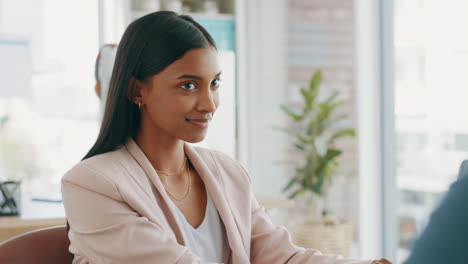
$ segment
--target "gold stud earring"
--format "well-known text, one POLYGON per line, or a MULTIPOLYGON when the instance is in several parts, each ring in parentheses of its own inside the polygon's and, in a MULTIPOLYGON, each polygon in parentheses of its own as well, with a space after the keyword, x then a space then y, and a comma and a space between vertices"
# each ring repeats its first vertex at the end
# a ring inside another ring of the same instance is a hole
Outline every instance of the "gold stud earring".
POLYGON ((141 103, 137 103, 139 109, 141 110, 141 103))

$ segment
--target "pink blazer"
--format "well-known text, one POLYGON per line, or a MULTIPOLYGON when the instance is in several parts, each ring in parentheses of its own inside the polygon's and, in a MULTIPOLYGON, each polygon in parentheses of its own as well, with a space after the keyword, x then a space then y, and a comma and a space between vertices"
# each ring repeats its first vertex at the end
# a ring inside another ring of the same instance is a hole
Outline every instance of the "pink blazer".
MULTIPOLYGON (((144 154, 134 141, 130 139, 127 144, 114 151, 89 158, 79 163, 66 173, 62 180, 62 192, 66 215, 71 227, 69 234, 71 243, 69 250, 75 255, 74 264, 91 263, 97 264, 106 263, 124 264, 133 263, 143 264, 164 263, 200 263, 200 259, 185 247, 185 239, 175 212, 168 203, 170 200, 157 174, 144 154)), ((323 255, 318 250, 301 248, 292 244, 288 233, 284 228, 274 226, 261 206, 257 202, 251 190, 251 178, 238 162, 219 152, 195 147, 185 144, 186 154, 201 177, 218 210, 225 227, 230 251, 229 263, 237 264, 256 263, 292 263, 335 264, 368 263, 372 261, 356 261, 333 255, 323 255)))

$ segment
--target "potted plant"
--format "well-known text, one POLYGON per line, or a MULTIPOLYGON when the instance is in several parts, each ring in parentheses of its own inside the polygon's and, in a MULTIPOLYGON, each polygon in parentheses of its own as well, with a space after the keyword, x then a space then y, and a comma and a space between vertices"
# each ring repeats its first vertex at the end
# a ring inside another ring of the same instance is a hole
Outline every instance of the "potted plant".
POLYGON ((350 117, 346 114, 337 115, 335 110, 349 102, 338 99, 339 93, 335 92, 323 100, 319 100, 320 85, 322 81, 322 71, 316 71, 313 75, 307 88, 301 87, 300 92, 302 100, 300 106, 292 107, 285 105, 280 106, 292 121, 290 126, 284 130, 291 136, 290 140, 297 158, 295 163, 294 174, 282 191, 287 192, 290 199, 302 198, 307 200, 309 221, 291 227, 291 232, 296 243, 302 246, 316 248, 328 253, 337 253, 346 255, 352 238, 352 225, 347 222, 341 221, 329 215, 329 211, 323 201, 328 188, 336 174, 339 166, 338 157, 342 154, 342 150, 337 147, 336 141, 342 137, 355 137, 355 129, 348 127, 343 127, 343 121, 350 117))

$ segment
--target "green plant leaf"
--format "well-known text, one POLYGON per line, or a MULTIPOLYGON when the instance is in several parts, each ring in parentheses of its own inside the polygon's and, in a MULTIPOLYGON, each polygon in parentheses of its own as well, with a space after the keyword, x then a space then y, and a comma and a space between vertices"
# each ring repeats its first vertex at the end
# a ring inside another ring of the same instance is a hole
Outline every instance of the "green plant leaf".
POLYGON ((349 104, 351 102, 348 100, 344 100, 336 101, 336 97, 337 98, 339 94, 338 92, 334 92, 333 94, 329 96, 326 100, 321 103, 321 105, 327 108, 331 112, 336 108, 343 105, 349 104))
POLYGON ((298 179, 297 177, 293 177, 285 186, 282 190, 282 192, 285 192, 289 190, 293 185, 297 183, 298 179))
POLYGON ((330 105, 333 103, 338 96, 339 94, 339 92, 333 92, 335 93, 331 93, 333 94, 329 96, 324 102, 325 104, 330 105))
POLYGON ((332 119, 332 121, 338 121, 346 119, 348 119, 350 115, 346 114, 342 114, 342 115, 337 116, 332 119))
POLYGON ((301 120, 302 118, 302 116, 301 115, 297 113, 289 107, 285 105, 280 105, 280 107, 285 113, 291 117, 297 122, 301 120))
POLYGON ((307 135, 311 137, 313 137, 321 134, 320 126, 315 120, 311 120, 309 124, 307 130, 307 135))
POLYGON ((330 184, 332 183, 332 176, 334 173, 339 164, 338 163, 336 160, 330 160, 327 164, 324 169, 325 180, 330 184))
POLYGON ((297 144, 294 144, 296 149, 303 152, 307 152, 307 150, 304 145, 299 144, 295 143, 297 144))
POLYGON ((329 144, 333 144, 335 140, 336 140, 343 137, 355 137, 355 130, 350 128, 351 129, 346 129, 340 130, 336 132, 329 138, 328 143, 329 144))
POLYGON ((288 196, 288 199, 294 199, 300 192, 300 190, 297 190, 295 191, 288 196))
POLYGON ((324 129, 336 127, 341 123, 342 123, 342 120, 323 120, 321 124, 323 128, 324 129))
POLYGON ((318 106, 318 112, 313 122, 316 124, 315 130, 318 131, 315 133, 319 134, 322 134, 324 129, 325 128, 321 125, 323 124, 325 120, 329 119, 331 112, 329 105, 321 103, 321 104, 316 105, 318 106))
POLYGON ((324 178, 323 174, 319 174, 317 179, 318 179, 316 183, 314 184, 313 191, 318 194, 321 195, 322 193, 322 187, 324 182, 324 178))
POLYGON ((313 138, 307 138, 304 136, 298 133, 297 132, 296 137, 302 144, 312 144, 313 142, 313 138))
POLYGON ((341 100, 343 101, 339 101, 332 103, 327 104, 331 110, 333 110, 340 106, 346 105, 350 103, 350 101, 346 100, 341 100))
POLYGON ((305 169, 301 167, 297 167, 299 168, 295 168, 295 171, 298 173, 304 173, 305 169))
POLYGON ((330 162, 337 157, 342 154, 342 151, 337 149, 331 148, 329 149, 328 149, 327 153, 324 158, 323 163, 325 166, 330 162))
POLYGON ((309 84, 309 88, 310 96, 314 101, 317 96, 319 89, 319 87, 322 81, 322 72, 319 70, 313 74, 313 75, 311 80, 309 84))
POLYGON ((306 113, 312 108, 313 102, 313 97, 312 99, 311 95, 305 88, 301 87, 300 90, 300 92, 302 96, 303 97, 305 102, 305 106, 304 113, 306 113))
POLYGON ((340 155, 341 155, 342 151, 337 149, 331 148, 330 147, 327 151, 327 154, 320 160, 319 165, 316 170, 317 171, 317 175, 321 175, 327 170, 327 166, 329 166, 329 163, 332 163, 336 161, 334 159, 340 155))
POLYGON ((324 128, 333 127, 340 123, 345 119, 349 118, 349 115, 345 114, 343 114, 332 118, 331 119, 322 121, 322 125, 324 128))

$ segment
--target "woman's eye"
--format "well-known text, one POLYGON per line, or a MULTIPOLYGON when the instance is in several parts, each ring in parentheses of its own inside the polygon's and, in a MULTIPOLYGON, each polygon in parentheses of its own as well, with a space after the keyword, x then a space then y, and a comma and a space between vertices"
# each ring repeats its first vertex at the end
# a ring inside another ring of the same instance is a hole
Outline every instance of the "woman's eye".
POLYGON ((220 85, 221 81, 220 79, 216 79, 212 81, 211 86, 215 88, 218 88, 220 85))
POLYGON ((187 90, 189 91, 195 89, 196 87, 195 83, 191 82, 187 82, 189 83, 185 83, 180 86, 180 88, 185 89, 183 90, 187 90))

